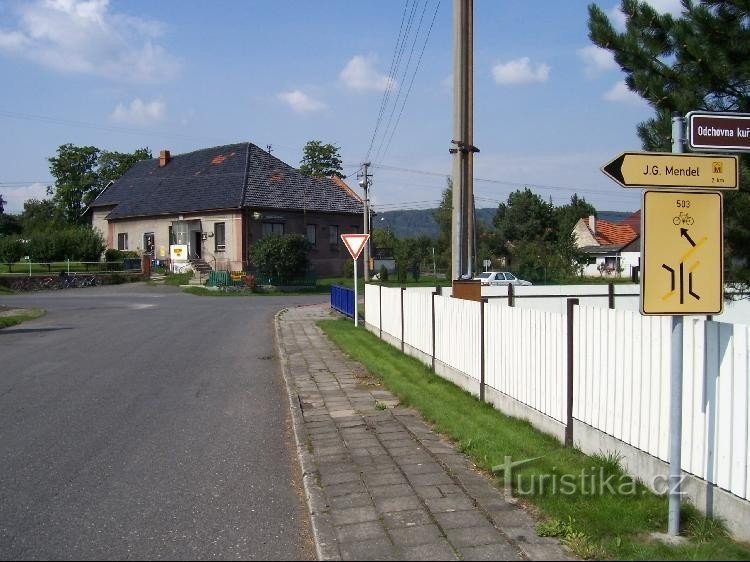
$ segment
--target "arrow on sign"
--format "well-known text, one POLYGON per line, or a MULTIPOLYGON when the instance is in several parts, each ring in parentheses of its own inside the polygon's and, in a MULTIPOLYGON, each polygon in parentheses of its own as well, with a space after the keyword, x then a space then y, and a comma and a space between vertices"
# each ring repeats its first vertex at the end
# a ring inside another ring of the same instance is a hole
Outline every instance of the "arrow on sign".
POLYGON ((738 158, 734 156, 695 154, 653 153, 643 152, 624 152, 601 168, 604 173, 622 187, 650 187, 661 188, 678 187, 684 189, 738 190, 738 158))
POLYGON ((696 244, 693 240, 688 233, 688 229, 682 228, 680 229, 681 233, 681 236, 686 238, 689 243, 695 248, 696 244))

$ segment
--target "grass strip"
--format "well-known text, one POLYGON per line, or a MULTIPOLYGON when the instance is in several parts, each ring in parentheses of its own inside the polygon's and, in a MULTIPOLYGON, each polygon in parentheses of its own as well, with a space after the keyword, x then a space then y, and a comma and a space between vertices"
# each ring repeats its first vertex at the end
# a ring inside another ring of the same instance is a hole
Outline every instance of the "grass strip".
POLYGON ((27 309, 9 316, 0 315, 0 329, 16 325, 26 321, 32 320, 42 316, 47 312, 42 309, 27 309))
POLYGON ((402 404, 415 408, 440 433, 448 437, 483 470, 492 474, 496 484, 503 485, 504 471, 496 470, 509 457, 514 461, 536 459, 511 470, 510 484, 516 497, 536 507, 544 520, 536 529, 540 535, 558 537, 583 559, 666 560, 750 560, 750 547, 732 541, 720 521, 706 518, 689 503, 682 508, 683 533, 689 540, 682 546, 668 546, 649 537, 652 532, 665 532, 667 521, 667 498, 654 493, 624 473, 616 456, 604 453, 597 456, 588 456, 577 450, 563 447, 557 440, 534 429, 528 422, 508 417, 437 375, 419 361, 403 354, 361 327, 357 329, 347 320, 319 321, 320 326, 330 339, 354 360, 360 363, 398 397, 402 404))

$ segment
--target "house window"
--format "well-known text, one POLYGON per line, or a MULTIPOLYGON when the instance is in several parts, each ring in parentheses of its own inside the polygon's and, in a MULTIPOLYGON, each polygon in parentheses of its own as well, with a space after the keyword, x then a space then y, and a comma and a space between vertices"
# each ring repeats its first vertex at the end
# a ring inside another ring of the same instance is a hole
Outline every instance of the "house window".
POLYGON ((226 250, 225 241, 225 222, 214 223, 214 230, 215 252, 222 252, 226 250))
POLYGON ((307 239, 311 246, 315 248, 317 241, 317 226, 314 224, 308 224, 306 228, 306 233, 307 239))
POLYGON ((128 249, 128 234, 126 233, 119 233, 118 236, 118 250, 123 251, 129 250, 128 249))
POLYGON ((338 246, 339 240, 339 225, 330 225, 329 228, 329 244, 332 246, 338 246))
POLYGON ((284 235, 284 223, 280 223, 264 222, 262 225, 262 236, 265 237, 274 234, 284 235))

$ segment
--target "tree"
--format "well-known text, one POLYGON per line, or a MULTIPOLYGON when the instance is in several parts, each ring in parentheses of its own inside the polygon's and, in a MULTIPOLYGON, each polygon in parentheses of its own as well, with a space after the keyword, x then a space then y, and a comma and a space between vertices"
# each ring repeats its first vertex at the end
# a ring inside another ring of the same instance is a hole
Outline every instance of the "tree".
MULTIPOLYGON (((589 36, 594 44, 613 53, 615 59, 625 73, 627 86, 647 101, 654 109, 656 116, 636 126, 644 148, 649 151, 669 151, 671 147, 671 112, 682 114, 695 110, 749 112, 750 108, 750 27, 747 23, 750 16, 750 6, 746 0, 721 0, 683 1, 683 11, 680 17, 660 14, 644 1, 622 0, 621 10, 626 17, 625 31, 617 32, 602 9, 593 4, 589 6, 589 36)), ((748 155, 742 155, 740 170, 742 191, 725 194, 725 221, 726 245, 729 255, 750 260, 750 230, 746 225, 750 204, 748 155)))
POLYGON ((70 225, 83 224, 85 220, 82 214, 88 206, 101 192, 109 182, 117 179, 139 160, 151 158, 151 151, 147 148, 141 148, 132 153, 108 152, 93 146, 80 147, 69 144, 59 146, 56 156, 49 159, 51 173, 55 180, 55 185, 47 187, 47 191, 63 220, 70 225))
POLYGON ((554 213, 558 236, 558 240, 562 241, 570 236, 575 225, 582 218, 588 217, 592 215, 596 215, 596 209, 583 198, 579 198, 575 193, 571 198, 570 203, 555 208, 554 213))
POLYGON ((39 199, 29 199, 24 202, 24 209, 19 218, 24 233, 28 234, 53 228, 57 228, 63 221, 60 211, 53 201, 49 199, 37 200, 39 199))
POLYGON ((4 214, 4 207, 7 202, 3 197, 1 193, 0 196, 0 215, 4 214))
POLYGON ((303 149, 303 157, 300 163, 299 171, 307 175, 317 177, 330 177, 334 176, 344 179, 346 176, 342 172, 342 161, 339 152, 340 148, 332 144, 324 144, 320 141, 316 140, 312 140, 307 142, 303 149))
POLYGON ((450 264, 451 260, 451 249, 452 239, 451 235, 452 229, 452 216, 453 204, 452 199, 453 183, 451 177, 446 177, 446 186, 443 191, 441 201, 438 207, 433 213, 433 217, 439 228, 439 232, 436 243, 437 249, 441 263, 446 264, 450 264))
POLYGON ((498 241, 501 245, 522 241, 543 240, 553 240, 556 236, 556 227, 554 217, 554 208, 552 204, 545 201, 527 187, 522 190, 518 190, 510 194, 506 203, 500 203, 493 219, 493 223, 498 241))
POLYGON ((282 283, 287 282, 304 277, 309 264, 308 255, 310 244, 303 235, 289 234, 284 235, 276 234, 258 240, 253 246, 250 252, 250 259, 260 273, 273 278, 282 283))
POLYGON ((24 243, 16 236, 0 236, 0 261, 7 265, 9 273, 11 271, 12 265, 20 260, 24 256, 26 255, 26 248, 24 243))

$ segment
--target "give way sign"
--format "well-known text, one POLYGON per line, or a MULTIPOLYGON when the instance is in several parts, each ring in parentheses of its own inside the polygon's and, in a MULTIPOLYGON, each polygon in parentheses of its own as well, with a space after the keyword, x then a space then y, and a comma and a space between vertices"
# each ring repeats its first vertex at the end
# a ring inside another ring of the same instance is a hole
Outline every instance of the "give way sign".
POLYGON ((341 238, 353 259, 356 260, 359 256, 370 236, 369 234, 341 234, 341 238))

